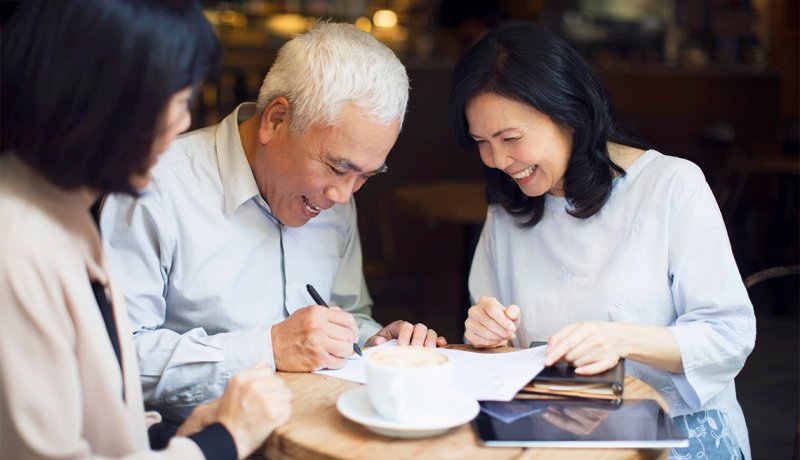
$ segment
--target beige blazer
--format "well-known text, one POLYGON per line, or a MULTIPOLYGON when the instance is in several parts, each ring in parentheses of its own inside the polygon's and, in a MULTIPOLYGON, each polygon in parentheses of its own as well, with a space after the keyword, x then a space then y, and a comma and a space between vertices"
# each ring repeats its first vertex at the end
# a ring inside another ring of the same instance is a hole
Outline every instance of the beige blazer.
POLYGON ((44 180, 13 155, 0 155, 0 459, 25 459, 144 458, 156 456, 168 458, 204 458, 198 446, 188 438, 174 438, 167 449, 157 454, 149 451, 146 427, 158 420, 157 414, 144 414, 137 364, 123 299, 110 282, 99 236, 88 210, 95 196, 85 190, 64 191, 44 180), (90 285, 90 279, 108 287, 115 311, 123 368, 121 372, 90 285))

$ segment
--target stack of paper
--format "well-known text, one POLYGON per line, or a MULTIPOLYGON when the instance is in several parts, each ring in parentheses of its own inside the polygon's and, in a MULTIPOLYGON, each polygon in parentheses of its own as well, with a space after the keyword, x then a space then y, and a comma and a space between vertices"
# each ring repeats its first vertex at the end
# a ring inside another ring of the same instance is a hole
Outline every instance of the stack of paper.
MULTIPOLYGON (((511 401, 516 393, 544 368, 544 346, 507 353, 479 353, 441 348, 437 350, 449 356, 454 361, 454 388, 470 395, 477 400, 486 401, 511 401)), ((364 384, 366 380, 366 373, 363 358, 353 354, 342 369, 334 370, 321 370, 314 373, 340 378, 364 384)), ((379 349, 398 345, 395 339, 364 351, 365 356, 379 349)))

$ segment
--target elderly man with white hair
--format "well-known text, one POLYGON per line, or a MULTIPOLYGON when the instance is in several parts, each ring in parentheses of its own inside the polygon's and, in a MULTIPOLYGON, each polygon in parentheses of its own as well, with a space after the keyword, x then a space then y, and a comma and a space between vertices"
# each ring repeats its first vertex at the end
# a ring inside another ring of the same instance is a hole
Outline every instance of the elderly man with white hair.
POLYGON ((355 343, 372 346, 396 337, 401 344, 440 346, 447 342, 426 326, 397 320, 384 328, 371 318, 371 300, 364 282, 354 194, 368 178, 387 171, 386 159, 400 132, 407 105, 409 86, 406 71, 391 50, 350 24, 323 23, 286 43, 263 81, 257 104, 242 103, 219 124, 191 132, 176 140, 152 172, 152 182, 139 198, 113 194, 106 200, 100 220, 113 271, 122 284, 133 325, 145 398, 149 406, 178 421, 195 405, 220 396, 231 376, 263 360, 277 370, 306 372, 324 368, 342 368, 355 343), (334 308, 316 305, 305 289, 311 283, 334 308))

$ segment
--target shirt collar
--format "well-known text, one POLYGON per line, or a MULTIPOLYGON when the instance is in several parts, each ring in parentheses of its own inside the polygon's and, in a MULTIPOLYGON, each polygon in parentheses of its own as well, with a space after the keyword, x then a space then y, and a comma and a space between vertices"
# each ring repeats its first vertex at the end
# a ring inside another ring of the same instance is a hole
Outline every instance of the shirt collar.
POLYGON ((223 189, 226 216, 230 216, 234 212, 244 203, 254 197, 260 195, 252 170, 246 158, 239 131, 239 123, 248 119, 256 113, 256 103, 242 103, 219 124, 216 130, 216 153, 223 189))

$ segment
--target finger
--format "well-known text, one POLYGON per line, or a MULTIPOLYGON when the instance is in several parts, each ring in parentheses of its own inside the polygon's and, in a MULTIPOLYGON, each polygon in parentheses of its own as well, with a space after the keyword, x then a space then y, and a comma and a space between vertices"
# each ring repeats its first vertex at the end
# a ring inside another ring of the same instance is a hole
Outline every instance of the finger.
POLYGON ((576 374, 587 375, 592 375, 600 373, 605 371, 614 367, 619 360, 607 360, 601 360, 578 367, 576 367, 575 372, 576 374))
POLYGON ((506 316, 506 308, 495 298, 489 297, 487 298, 481 298, 485 301, 481 305, 485 305, 484 312, 490 317, 501 327, 506 330, 513 333, 516 329, 516 324, 506 316))
POLYGON ((397 331, 396 337, 399 345, 408 345, 411 341, 412 335, 414 330, 414 326, 412 324, 405 321, 395 321, 390 327, 394 325, 396 329, 391 332, 397 331))
POLYGON ((417 346, 423 346, 427 335, 428 328, 424 324, 418 323, 413 326, 412 335, 410 345, 417 346))
POLYGON ((575 366, 587 362, 593 362, 603 357, 607 351, 596 339, 590 336, 582 335, 575 335, 576 340, 568 351, 564 355, 563 359, 575 366))
MULTIPOLYGON (((326 366, 324 366, 328 369, 340 369, 345 366, 346 362, 346 357, 341 357, 333 355, 329 355, 325 360, 326 366)), ((352 353, 352 344, 351 346, 351 355, 352 353)))
POLYGON ((521 319, 521 313, 520 308, 517 304, 513 304, 508 306, 505 310, 505 314, 507 318, 513 322, 515 326, 515 330, 519 326, 521 319))
POLYGON ((328 323, 323 326, 322 334, 321 335, 326 338, 332 340, 352 343, 355 341, 353 337, 352 331, 348 328, 340 324, 334 323, 328 323))
POLYGON ((580 340, 578 324, 573 324, 564 327, 548 339, 548 345, 545 351, 545 366, 550 366, 562 359, 567 352, 573 347, 576 342, 580 340))
POLYGON ((602 346, 593 341, 587 340, 577 344, 565 355, 565 359, 574 366, 578 367, 602 360, 618 359, 617 355, 614 354, 612 350, 602 346))
MULTIPOLYGON (((338 340, 330 339, 326 340, 325 345, 325 349, 328 354, 337 358, 345 359, 350 356, 354 353, 353 341, 349 338, 345 340, 338 340)), ((326 364, 331 364, 326 361, 326 364)))
POLYGON ((448 343, 447 339, 443 336, 438 336, 436 340, 436 343, 437 347, 443 347, 447 345, 448 343))
POLYGON ((550 336, 547 340, 547 346, 545 350, 546 355, 552 351, 562 340, 570 335, 579 325, 579 323, 574 323, 563 327, 550 336))
POLYGON ((357 324, 353 315, 338 308, 328 309, 328 321, 349 329, 353 334, 351 338, 354 341, 358 339, 359 331, 357 324))
POLYGON ((465 334, 465 340, 472 345, 477 348, 492 348, 501 346, 505 346, 507 342, 504 340, 490 340, 483 337, 468 329, 465 334))
POLYGON ((386 342, 388 340, 384 337, 376 334, 368 339, 365 343, 365 348, 368 347, 372 347, 380 345, 386 342))
POLYGON ((493 298, 489 298, 485 302, 479 305, 482 307, 476 313, 482 312, 483 314, 476 315, 476 319, 487 327, 491 329, 504 338, 512 338, 516 330, 516 326, 513 321, 508 318, 505 313, 505 309, 501 303, 493 298))
POLYGON ((426 336, 424 341, 424 345, 425 347, 434 348, 437 346, 437 334, 435 330, 428 328, 426 336))
POLYGON ((482 324, 469 321, 467 324, 467 331, 472 333, 474 337, 479 337, 483 341, 495 343, 503 342, 506 338, 501 335, 496 334, 494 331, 484 328, 482 324))
POLYGON ((498 334, 492 330, 487 328, 481 323, 477 321, 472 318, 468 318, 465 324, 467 331, 485 340, 495 342, 499 342, 505 340, 505 336, 498 334))

